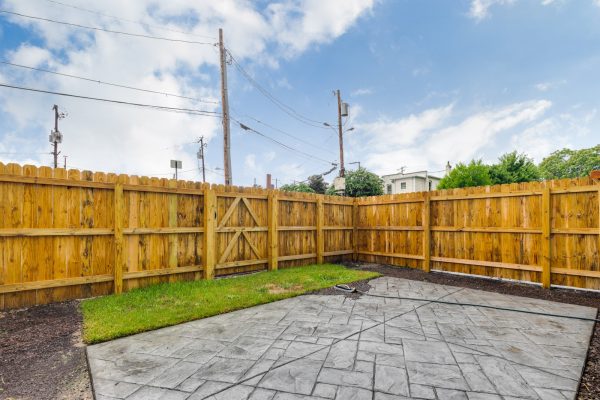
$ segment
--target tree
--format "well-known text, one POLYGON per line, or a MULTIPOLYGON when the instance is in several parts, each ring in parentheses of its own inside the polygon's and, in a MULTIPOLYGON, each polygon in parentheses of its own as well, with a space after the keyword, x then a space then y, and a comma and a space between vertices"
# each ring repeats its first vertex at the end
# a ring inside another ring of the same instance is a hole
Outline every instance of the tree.
POLYGON ((566 148, 553 152, 547 157, 543 159, 539 166, 541 174, 544 179, 550 179, 573 178, 585 176, 595 169, 600 169, 600 144, 593 147, 577 150, 573 150, 566 148))
POLYGON ((300 192, 311 193, 315 193, 315 192, 308 184, 301 182, 299 183, 290 184, 282 185, 280 188, 281 191, 292 192, 300 192))
POLYGON ((442 179, 437 186, 438 189, 447 189, 489 185, 493 183, 490 177, 489 168, 487 165, 483 164, 481 160, 472 160, 469 164, 459 163, 451 170, 451 172, 442 179))
POLYGON ((339 195, 336 191, 334 185, 328 185, 328 186, 325 192, 326 195, 339 196, 339 195))
POLYGON ((524 154, 519 154, 515 151, 512 152, 505 154, 499 157, 499 162, 489 167, 489 174, 493 185, 494 184, 514 183, 535 181, 540 179, 540 171, 531 158, 524 154))
POLYGON ((313 175, 309 177, 308 178, 308 186, 313 189, 315 193, 323 194, 326 192, 328 185, 324 180, 322 175, 313 175))
POLYGON ((345 176, 345 192, 346 196, 354 197, 382 195, 384 193, 383 188, 383 180, 377 175, 368 171, 364 168, 360 168, 356 170, 347 172, 345 176))

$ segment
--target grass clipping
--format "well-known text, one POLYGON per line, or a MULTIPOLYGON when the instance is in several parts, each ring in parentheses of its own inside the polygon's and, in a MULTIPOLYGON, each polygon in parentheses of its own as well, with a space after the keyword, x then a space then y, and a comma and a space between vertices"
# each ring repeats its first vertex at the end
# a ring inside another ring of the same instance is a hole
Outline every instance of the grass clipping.
POLYGON ((96 343, 193 320, 207 317, 299 295, 311 291, 329 287, 338 284, 376 277, 377 273, 365 271, 351 270, 338 265, 326 264, 292 268, 222 279, 185 282, 165 283, 134 290, 120 295, 111 295, 82 301, 81 306, 84 319, 84 340, 88 343, 96 343))

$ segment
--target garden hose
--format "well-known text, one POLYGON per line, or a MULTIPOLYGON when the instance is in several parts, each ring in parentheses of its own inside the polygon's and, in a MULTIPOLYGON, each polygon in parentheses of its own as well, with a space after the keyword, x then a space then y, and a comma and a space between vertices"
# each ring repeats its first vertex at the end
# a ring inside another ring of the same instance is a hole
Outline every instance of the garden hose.
POLYGON ((450 305, 473 307, 478 307, 504 311, 514 312, 551 317, 571 319, 594 322, 600 322, 600 319, 567 315, 556 314, 511 308, 487 305, 471 303, 452 302, 448 301, 431 299, 408 297, 390 296, 374 294, 362 291, 344 284, 334 285, 335 289, 349 294, 352 293, 358 293, 362 295, 374 297, 396 299, 405 300, 426 302, 450 305))

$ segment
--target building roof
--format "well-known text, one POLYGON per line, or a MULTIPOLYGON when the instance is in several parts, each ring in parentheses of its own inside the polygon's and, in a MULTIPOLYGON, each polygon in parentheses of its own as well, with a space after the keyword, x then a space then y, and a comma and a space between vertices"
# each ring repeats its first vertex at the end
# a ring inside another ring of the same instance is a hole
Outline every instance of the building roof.
POLYGON ((401 179, 414 177, 419 178, 425 179, 425 177, 430 178, 441 180, 441 178, 437 176, 427 174, 427 171, 415 171, 417 172, 405 173, 397 173, 385 175, 382 175, 382 178, 391 178, 392 180, 397 179, 401 179))

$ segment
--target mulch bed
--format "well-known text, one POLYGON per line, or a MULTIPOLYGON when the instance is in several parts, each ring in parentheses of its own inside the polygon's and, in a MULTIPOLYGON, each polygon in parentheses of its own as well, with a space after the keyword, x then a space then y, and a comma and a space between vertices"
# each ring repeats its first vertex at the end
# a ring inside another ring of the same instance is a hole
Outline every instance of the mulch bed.
MULTIPOLYGON (((596 308, 600 308, 600 292, 579 291, 570 289, 554 288, 550 290, 544 289, 539 286, 503 281, 442 273, 425 273, 418 269, 367 263, 354 263, 348 262, 344 264, 350 268, 379 272, 383 275, 452 286, 457 286, 517 296, 534 298, 557 302, 573 304, 596 308)), ((600 400, 600 323, 596 323, 588 352, 586 364, 581 381, 577 400, 600 400)), ((325 289, 322 294, 333 294, 332 289, 325 289)), ((363 286, 358 289, 365 290, 363 286)), ((361 282, 361 287, 366 283, 361 282)), ((341 292, 335 291, 336 295, 341 292)))
MULTIPOLYGON (((0 313, 0 399, 76 399, 89 400, 93 399, 86 361, 85 348, 81 340, 81 326, 82 320, 77 301, 72 301, 0 313)), ((536 286, 517 283, 438 273, 425 273, 417 269, 362 263, 346 263, 347 267, 378 272, 384 275, 445 285, 465 287, 499 293, 600 308, 600 293, 561 289, 546 290, 536 286)), ((596 324, 588 352, 588 356, 577 400, 600 400, 600 324, 596 324)), ((367 279, 350 285, 366 292, 370 287, 367 279)), ((317 294, 340 294, 341 292, 331 288, 311 292, 317 294)), ((347 296, 355 298, 361 294, 353 293, 347 296)))
POLYGON ((0 399, 93 399, 85 354, 85 348, 81 340, 81 326, 82 320, 77 301, 32 307, 28 309, 0 312, 0 399))

